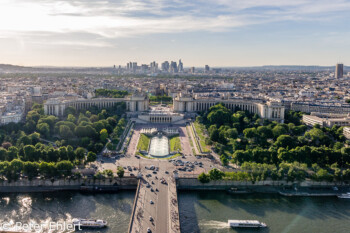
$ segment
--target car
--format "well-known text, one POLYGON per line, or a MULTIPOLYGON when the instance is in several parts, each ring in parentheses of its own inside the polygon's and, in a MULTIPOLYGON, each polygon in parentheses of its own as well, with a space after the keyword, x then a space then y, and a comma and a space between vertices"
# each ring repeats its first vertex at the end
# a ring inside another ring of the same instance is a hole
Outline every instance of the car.
POLYGON ((137 170, 136 167, 133 167, 133 170, 136 171, 137 170))
POLYGON ((157 174, 157 172, 155 171, 151 172, 154 174, 157 174))
POLYGON ((154 184, 153 180, 151 183, 154 184))
POLYGON ((153 221, 153 220, 152 216, 149 216, 149 220, 152 221, 153 221))
POLYGON ((146 187, 149 188, 152 186, 149 184, 147 184, 146 187))
POLYGON ((159 171, 159 167, 157 167, 156 166, 155 171, 159 171))
POLYGON ((169 172, 167 171, 165 171, 165 174, 169 174, 169 172))
POLYGON ((156 187, 155 191, 156 189, 156 192, 160 192, 159 191, 156 187))
POLYGON ((155 203, 151 200, 150 199, 150 204, 154 204, 155 203))
POLYGON ((152 192, 154 192, 154 189, 152 188, 149 190, 152 192))
POLYGON ((154 164, 153 166, 152 164, 149 169, 152 170, 156 169, 155 168, 154 164))
POLYGON ((132 173, 130 173, 130 176, 136 176, 132 173))
POLYGON ((149 228, 147 228, 147 233, 152 233, 152 230, 149 228))

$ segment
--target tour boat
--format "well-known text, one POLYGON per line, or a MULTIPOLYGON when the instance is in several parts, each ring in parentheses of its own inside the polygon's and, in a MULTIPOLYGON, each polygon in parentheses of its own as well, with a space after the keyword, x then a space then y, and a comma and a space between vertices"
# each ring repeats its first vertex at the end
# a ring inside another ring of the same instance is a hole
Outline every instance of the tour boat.
POLYGON ((347 192, 347 193, 336 196, 339 198, 345 199, 349 199, 350 197, 350 192, 347 192))
POLYGON ((76 219, 78 218, 74 219, 73 218, 72 222, 75 227, 88 228, 102 228, 107 226, 107 222, 103 220, 89 219, 76 219))
POLYGON ((228 225, 233 228, 263 228, 268 226, 264 223, 260 222, 256 220, 228 220, 228 225))

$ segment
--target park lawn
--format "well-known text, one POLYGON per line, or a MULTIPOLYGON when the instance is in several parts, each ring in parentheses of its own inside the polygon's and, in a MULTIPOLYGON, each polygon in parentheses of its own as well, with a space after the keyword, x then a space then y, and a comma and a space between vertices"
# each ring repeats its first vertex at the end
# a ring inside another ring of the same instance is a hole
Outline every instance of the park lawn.
POLYGON ((148 151, 148 149, 150 142, 150 137, 149 137, 144 134, 140 134, 140 136, 137 147, 137 150, 146 151, 148 151))
POLYGON ((170 151, 181 151, 181 144, 179 136, 174 136, 170 138, 170 151))
POLYGON ((197 133, 198 137, 200 138, 199 142, 203 152, 210 152, 210 149, 209 151, 208 147, 205 142, 206 136, 204 132, 204 125, 197 123, 199 122, 194 122, 193 124, 197 133))

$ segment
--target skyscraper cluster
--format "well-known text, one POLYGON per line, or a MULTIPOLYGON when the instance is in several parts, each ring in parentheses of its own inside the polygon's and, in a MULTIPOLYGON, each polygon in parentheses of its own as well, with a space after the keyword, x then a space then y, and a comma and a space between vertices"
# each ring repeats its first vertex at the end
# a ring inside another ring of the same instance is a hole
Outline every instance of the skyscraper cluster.
POLYGON ((183 64, 181 60, 180 58, 178 65, 176 61, 171 61, 170 63, 167 61, 163 62, 161 67, 164 72, 176 73, 180 72, 181 73, 184 71, 183 64))

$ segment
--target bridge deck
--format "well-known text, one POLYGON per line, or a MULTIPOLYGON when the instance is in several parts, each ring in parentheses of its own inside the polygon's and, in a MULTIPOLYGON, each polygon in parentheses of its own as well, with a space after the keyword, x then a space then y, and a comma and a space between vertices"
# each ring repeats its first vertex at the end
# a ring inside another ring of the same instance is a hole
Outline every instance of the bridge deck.
POLYGON ((143 176, 140 180, 135 199, 134 207, 130 222, 129 229, 129 233, 146 233, 148 228, 154 233, 180 233, 180 227, 177 194, 175 179, 169 174, 165 174, 165 170, 160 170, 155 175, 149 170, 143 170, 143 176), (163 177, 167 184, 160 183, 163 177), (151 216, 154 221, 149 221, 151 216), (149 173, 151 176, 147 177, 149 173), (152 200, 153 204, 150 204, 152 200))

